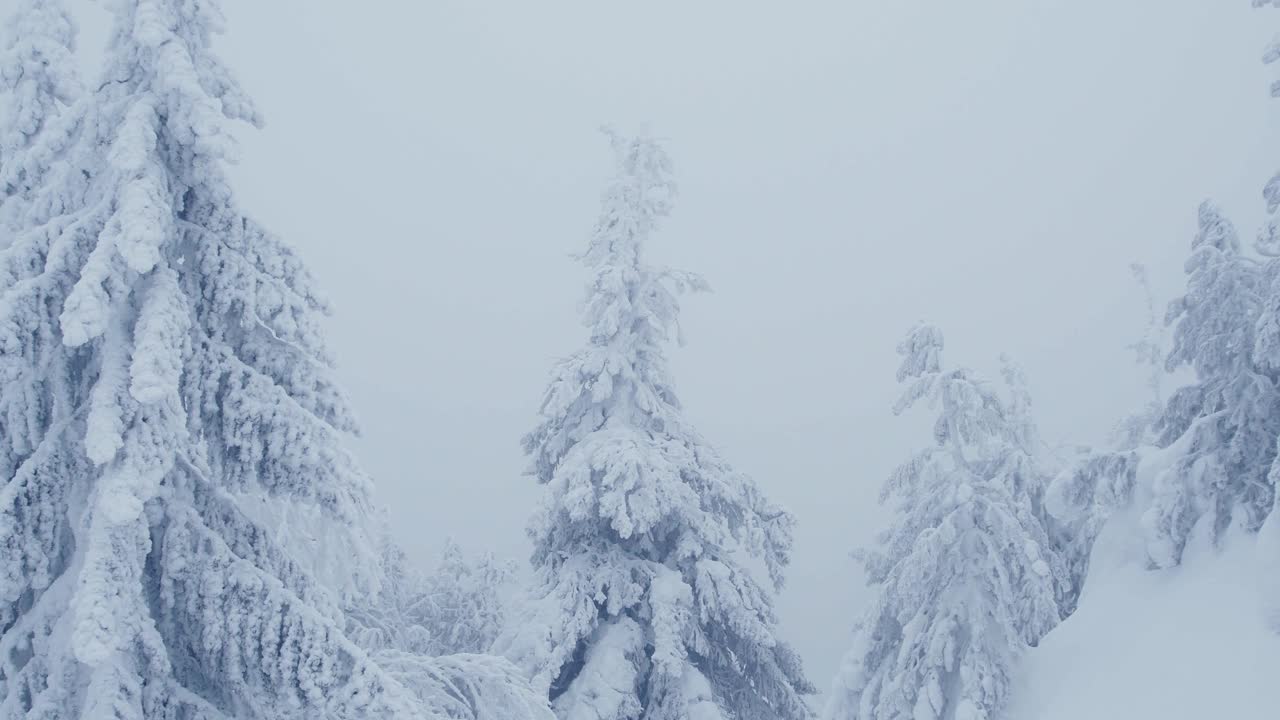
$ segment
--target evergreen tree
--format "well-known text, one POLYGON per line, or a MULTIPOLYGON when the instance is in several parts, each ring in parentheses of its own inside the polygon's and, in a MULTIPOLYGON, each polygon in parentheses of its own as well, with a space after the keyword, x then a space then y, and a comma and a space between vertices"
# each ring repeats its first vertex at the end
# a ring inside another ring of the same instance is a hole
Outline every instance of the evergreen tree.
POLYGON ((1158 567, 1176 566, 1193 528, 1202 521, 1210 524, 1211 536, 1217 539, 1233 521, 1250 530, 1256 530, 1269 512, 1274 498, 1274 481, 1268 477, 1280 431, 1280 399, 1275 382, 1280 365, 1280 326, 1275 302, 1280 296, 1268 288, 1274 271, 1243 252, 1234 228, 1213 205, 1206 203, 1199 210, 1199 226, 1186 267, 1187 293, 1170 304, 1166 321, 1175 325, 1166 366, 1170 371, 1185 365, 1195 370, 1196 382, 1173 393, 1157 426, 1159 445, 1179 451, 1177 462, 1154 479, 1151 506, 1143 516, 1151 562, 1158 567))
MULTIPOLYGON (((1255 351, 1258 362, 1269 368, 1280 369, 1280 172, 1265 185, 1264 194, 1269 217, 1260 235, 1258 246, 1263 255, 1268 256, 1268 294, 1264 319, 1260 324, 1259 341, 1255 351)), ((1268 477, 1275 500, 1270 513, 1260 528, 1257 549, 1257 561, 1262 609, 1273 629, 1280 633, 1280 511, 1280 492, 1275 492, 1280 485, 1280 457, 1273 461, 1268 477)), ((1263 56, 1266 64, 1280 62, 1280 38, 1276 38, 1263 56)), ((1254 0, 1254 5, 1280 8, 1280 0, 1254 0)), ((1280 97, 1280 79, 1271 85, 1272 97, 1280 97)))
POLYGON ((792 517, 769 503, 751 480, 730 467, 685 419, 667 368, 665 346, 676 332, 679 291, 704 287, 697 277, 648 265, 641 256, 645 241, 671 207, 674 191, 667 154, 653 139, 612 137, 620 171, 604 193, 602 213, 582 260, 594 274, 584 313, 590 336, 587 346, 559 364, 544 398, 541 424, 523 440, 537 480, 546 486, 544 502, 531 524, 537 579, 528 611, 498 645, 529 672, 564 720, 693 720, 809 717, 804 696, 812 691, 795 652, 778 637, 771 593, 757 583, 746 563, 760 561, 780 588, 791 545, 792 517))
POLYGON ((488 652, 506 622, 506 604, 511 594, 515 563, 499 561, 490 552, 469 560, 457 543, 451 539, 446 542, 438 565, 432 573, 424 575, 412 569, 400 549, 390 545, 384 558, 387 581, 376 603, 354 609, 354 622, 367 637, 362 643, 375 647, 395 647, 424 655, 480 654, 488 652))
MULTIPOLYGON (((31 201, 14 244, 0 253, 0 701, 0 718, 189 719, 440 717, 409 676, 386 670, 344 634, 343 601, 377 587, 375 553, 365 531, 371 485, 341 445, 354 423, 331 375, 319 323, 327 308, 295 253, 239 211, 224 169, 232 149, 227 120, 258 121, 252 105, 211 50, 211 36, 222 27, 216 0, 118 0, 101 83, 60 116, 57 131, 27 135, 26 160, 4 163, 6 189, 18 179, 31 201)), ((34 3, 36 16, 62 18, 49 3, 34 3)))
POLYGON ((50 133, 58 133, 58 119, 81 90, 74 68, 75 24, 60 0, 22 0, 7 26, 0 68, 0 90, 3 94, 0 114, 0 250, 11 243, 13 234, 33 220, 26 217, 33 195, 50 169, 48 153, 32 153, 50 133))
POLYGON ((467 558, 458 544, 449 539, 442 552, 438 567, 423 581, 421 611, 433 639, 427 654, 484 653, 490 649, 506 621, 506 604, 515 570, 514 563, 497 560, 490 552, 471 559, 467 558))
POLYGON ((385 579, 379 594, 357 599, 347 610, 348 634, 370 652, 376 663, 421 697, 431 710, 447 717, 468 720, 555 720, 544 694, 534 690, 522 672, 505 659, 484 654, 498 632, 510 568, 487 555, 470 562, 452 540, 446 546, 439 568, 426 577, 410 565, 403 551, 388 538, 383 542, 382 557, 385 579))
MULTIPOLYGON (((1176 566, 1193 531, 1204 524, 1207 536, 1217 541, 1231 524, 1256 532, 1271 514, 1276 500, 1276 439, 1280 431, 1280 236, 1275 216, 1280 207, 1280 176, 1276 175, 1266 186, 1263 193, 1273 218, 1264 226, 1256 245, 1261 260, 1245 252, 1232 224, 1208 201, 1199 207, 1199 228, 1186 264, 1187 293, 1170 304, 1165 321, 1174 326, 1173 343, 1165 363, 1167 371, 1189 366, 1195 373, 1195 382, 1175 392, 1154 411, 1146 411, 1125 422, 1113 450, 1087 454, 1054 482, 1051 495, 1054 514, 1076 524, 1078 539, 1087 549, 1109 515, 1135 498, 1140 467, 1151 469, 1150 503, 1143 515, 1149 561, 1156 567, 1176 566)), ((1143 363, 1153 357, 1160 344, 1147 340, 1135 346, 1143 363)), ((1268 63, 1280 60, 1279 42, 1263 56, 1268 63)), ((1160 373, 1153 372, 1150 385, 1158 403, 1160 373)), ((1256 7, 1276 4, 1270 0, 1253 0, 1256 7)), ((1280 97, 1280 82, 1272 86, 1272 94, 1280 97)))
POLYGON ((965 369, 942 370, 943 334, 930 325, 913 328, 898 350, 904 359, 897 375, 907 388, 894 409, 898 414, 924 400, 940 411, 933 430, 933 443, 897 468, 884 487, 882 499, 897 498, 896 517, 875 548, 859 554, 879 592, 838 675, 825 715, 831 720, 996 720, 1009 698, 1012 665, 1023 649, 1034 644, 1062 619, 1061 602, 1067 591, 1067 571, 1051 540, 1041 502, 1045 481, 1027 444, 1033 430, 1025 416, 1026 396, 1016 374, 1010 374, 1015 392, 1012 401, 1003 400, 995 389, 965 369))

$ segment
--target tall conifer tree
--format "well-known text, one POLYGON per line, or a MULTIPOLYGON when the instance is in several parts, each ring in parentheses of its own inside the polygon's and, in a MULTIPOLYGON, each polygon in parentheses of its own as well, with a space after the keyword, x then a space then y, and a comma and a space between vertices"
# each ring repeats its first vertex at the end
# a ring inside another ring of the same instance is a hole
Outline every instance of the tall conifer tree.
POLYGON ((897 377, 906 387, 894 411, 899 413, 923 401, 938 410, 931 444, 897 467, 885 485, 881 499, 896 499, 895 519, 873 550, 860 553, 878 592, 839 673, 826 710, 827 720, 999 720, 1010 696, 1013 666, 1017 658, 1061 620, 1064 597, 1069 597, 1068 571, 1053 542, 1042 502, 1046 481, 1029 447, 1036 434, 1025 411, 1030 405, 1018 371, 1005 367, 1013 394, 1009 401, 967 369, 942 369, 943 334, 935 327, 923 325, 913 329, 897 349, 903 358, 897 377))
POLYGON ((355 423, 333 381, 319 322, 328 309, 295 253, 241 212, 224 169, 233 149, 228 120, 259 121, 252 105, 210 48, 222 24, 217 0, 117 0, 102 80, 71 106, 63 63, 71 24, 55 1, 27 2, 11 32, 21 72, 4 76, 23 98, 5 130, 3 176, 6 205, 19 198, 24 210, 6 215, 15 225, 14 244, 0 252, 0 693, 0 718, 119 720, 439 717, 456 704, 422 688, 442 686, 423 674, 388 672, 344 634, 343 602, 378 586, 376 554, 365 529, 371 506, 369 482, 342 445, 355 423), (281 539, 277 521, 284 517, 293 531, 281 539))
POLYGON ((796 653, 779 638, 771 593, 756 581, 746 563, 759 561, 780 588, 791 545, 792 517, 768 502, 750 479, 730 467, 685 419, 667 367, 666 346, 676 335, 679 291, 704 287, 696 276, 650 266, 642 255, 650 235, 670 210, 675 190, 667 153, 650 138, 612 138, 619 172, 605 191, 601 216, 582 260, 594 275, 585 306, 588 344, 557 366, 543 402, 541 424, 523 440, 537 480, 546 486, 545 499, 531 526, 537 582, 530 614, 499 646, 530 671, 563 720, 693 720, 808 717, 804 696, 811 691, 796 653))

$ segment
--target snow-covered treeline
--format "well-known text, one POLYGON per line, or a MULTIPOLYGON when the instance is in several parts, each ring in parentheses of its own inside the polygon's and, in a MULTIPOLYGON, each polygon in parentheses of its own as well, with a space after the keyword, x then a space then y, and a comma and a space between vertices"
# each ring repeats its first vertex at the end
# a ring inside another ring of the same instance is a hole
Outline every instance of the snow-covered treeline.
MULTIPOLYGON (((360 429, 336 377, 323 323, 332 310, 297 251, 252 218, 227 170, 238 156, 233 133, 261 126, 263 116, 214 49, 226 26, 218 0, 111 0, 104 55, 84 63, 75 19, 65 0, 13 0, 0 54, 0 720, 273 720, 394 718, 472 720, 803 720, 817 716, 816 688, 783 630, 776 603, 791 567, 796 520, 698 431, 681 402, 669 361, 686 295, 709 289, 701 276, 653 263, 648 246, 674 209, 674 164, 658 138, 606 131, 615 164, 579 261, 588 275, 581 346, 555 364, 522 449, 542 498, 528 522, 529 565, 445 544, 435 567, 418 567, 389 531, 370 478, 347 446, 360 429)), ((941 328, 921 322, 898 344, 900 398, 891 413, 929 413, 931 428, 882 482, 887 528, 857 553, 874 595, 864 612, 822 620, 824 627, 853 629, 852 645, 822 705, 825 720, 1012 720, 1021 667, 1090 601, 1096 548, 1125 521, 1147 578, 1177 574, 1197 552, 1243 537, 1256 544, 1264 616, 1280 634, 1280 193, 1279 173, 1261 191, 1269 217, 1255 237, 1244 236, 1213 202, 1200 205, 1180 291, 1161 316, 1142 266, 1133 269, 1149 300, 1150 327, 1133 348, 1148 374, 1149 401, 1117 425, 1109 443, 1070 450, 1042 438, 1024 372, 1007 357, 992 378, 952 361, 941 328), (1166 396, 1170 375, 1190 380, 1166 396)), ((1207 596, 1203 583, 1177 596, 1181 604, 1207 596)), ((1263 57, 1280 62, 1280 40, 1263 57)), ((1094 612, 1090 636, 1106 632, 1094 612)), ((1228 578, 1246 564, 1236 552, 1228 578)))
MULTIPOLYGON (((1150 367, 1151 403, 1120 423, 1109 446, 1066 451, 1040 443, 1016 386, 1001 390, 965 370, 943 371, 941 332, 927 325, 914 329, 898 350, 904 356, 898 379, 909 383, 895 413, 924 399, 939 413, 930 444, 894 471, 885 486, 884 499, 897 499, 895 519, 876 546, 860 553, 876 595, 832 689, 825 714, 828 720, 1000 720, 1008 717, 1018 663, 1082 602, 1095 541, 1114 516, 1136 517, 1146 567, 1153 571, 1178 567, 1191 543, 1217 546, 1233 536, 1257 537, 1263 568, 1280 566, 1280 531, 1275 529, 1280 422, 1280 174, 1267 183, 1263 192, 1270 218, 1253 243, 1246 243, 1213 203, 1203 203, 1185 267, 1185 292, 1169 303, 1163 322, 1170 329, 1167 349, 1154 322, 1134 348, 1141 364, 1150 367), (1163 398, 1162 376, 1176 371, 1189 372, 1193 381, 1163 398)), ((1263 580, 1264 606, 1280 609, 1280 585, 1263 580)), ((1135 265, 1135 276, 1151 298, 1144 268, 1135 265)), ((1280 44, 1265 53, 1265 62, 1280 60, 1280 44)), ((1278 5, 1268 0, 1254 0, 1255 7, 1278 5)))

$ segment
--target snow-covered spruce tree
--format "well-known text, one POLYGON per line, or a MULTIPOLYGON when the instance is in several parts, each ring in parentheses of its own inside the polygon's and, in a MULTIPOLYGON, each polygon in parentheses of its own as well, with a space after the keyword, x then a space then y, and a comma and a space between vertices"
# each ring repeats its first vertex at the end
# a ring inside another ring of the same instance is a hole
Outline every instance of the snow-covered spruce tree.
POLYGON ((1170 304, 1166 320, 1174 326, 1167 369, 1189 366, 1195 373, 1195 382, 1174 392, 1168 401, 1156 429, 1160 447, 1178 446, 1180 454, 1174 465, 1154 478, 1151 505, 1143 516, 1150 560, 1157 567, 1177 565, 1189 535, 1199 522, 1211 523, 1209 536, 1216 538, 1234 521, 1249 530, 1256 530, 1270 511, 1274 500, 1274 480, 1267 475, 1276 455, 1276 439, 1280 431, 1280 400, 1276 380, 1280 365, 1279 295, 1273 290, 1277 265, 1265 265, 1243 252, 1235 230, 1213 205, 1206 203, 1199 210, 1199 226, 1186 267, 1187 293, 1170 304))
POLYGON ((451 539, 446 542, 436 569, 422 583, 420 610, 422 621, 429 629, 432 640, 426 652, 433 655, 443 655, 459 653, 484 653, 490 649, 506 621, 506 608, 516 567, 511 561, 499 561, 491 552, 469 559, 458 544, 451 539))
POLYGON ((1031 396, 1024 370, 1006 355, 1001 355, 1001 372, 1007 393, 1002 412, 1010 435, 1006 454, 1030 481, 1025 483, 1026 498, 1047 536, 1047 546, 1057 562, 1052 566, 1063 571, 1054 574, 1060 616, 1065 619, 1076 610, 1087 569, 1089 550, 1078 523, 1062 520, 1052 512, 1051 502, 1054 478, 1073 467, 1074 459, 1070 449, 1052 448, 1045 443, 1033 418, 1031 396))
POLYGON ((496 646, 528 671, 564 720, 738 720, 806 718, 811 714, 803 697, 812 692, 796 653, 778 637, 772 598, 744 563, 759 561, 780 588, 791 545, 792 517, 768 502, 750 479, 730 468, 683 416, 667 367, 664 348, 676 332, 679 290, 704 286, 696 277, 647 265, 641 249, 660 219, 668 214, 674 192, 668 156, 655 140, 612 138, 620 170, 604 194, 602 213, 583 260, 593 274, 584 313, 590 337, 586 347, 558 364, 542 405, 542 423, 523 440, 538 481, 546 486, 543 506, 530 525, 536 579, 527 610, 496 646))
MULTIPOLYGON (((1269 285, 1264 321, 1260 323, 1258 344, 1255 350, 1256 360, 1269 368, 1280 368, 1280 266, 1280 199, 1280 172, 1265 185, 1264 191, 1269 217, 1260 235, 1259 250, 1269 257, 1268 267, 1269 285)), ((1280 633, 1280 511, 1280 491, 1280 459, 1276 459, 1268 475, 1275 501, 1272 510, 1260 528, 1257 549, 1257 561, 1262 609, 1273 629, 1280 633)), ((1264 62, 1271 64, 1280 62, 1280 36, 1270 46, 1264 56, 1264 62)), ((1280 0, 1254 0, 1254 6, 1269 6, 1280 10, 1280 0)), ((1280 79, 1271 85, 1271 95, 1280 99, 1280 79)))
POLYGON ((1023 649, 1034 644, 1061 620, 1060 600, 1066 589, 1067 572, 1051 541, 1040 502, 1044 480, 1025 444, 1027 422, 1018 418, 1019 401, 1004 401, 995 389, 963 369, 941 369, 942 333, 924 324, 913 329, 897 349, 904 359, 897 375, 907 388, 894 409, 897 414, 924 400, 939 410, 931 444, 897 468, 884 486, 883 499, 896 498, 896 518, 875 549, 859 553, 878 594, 837 677, 825 714, 829 720, 997 720, 1009 696, 1011 666, 1023 649))
POLYGON ((377 602, 354 609, 353 618, 361 634, 369 636, 365 644, 377 647, 391 646, 429 656, 487 653, 506 623, 507 603, 512 590, 515 566, 512 561, 500 561, 488 552, 470 560, 456 542, 448 539, 434 572, 424 574, 413 570, 400 549, 389 544, 383 559, 387 580, 377 602))
POLYGON ((326 309, 296 255, 240 212, 223 168, 232 148, 227 120, 258 120, 254 110, 209 46, 221 23, 216 0, 117 0, 102 81, 61 115, 58 133, 40 133, 27 153, 43 169, 15 243, 0 253, 0 653, 0 718, 195 719, 436 717, 427 703, 343 634, 342 599, 377 586, 375 554, 364 530, 370 484, 341 445, 353 422, 331 378, 319 322, 326 309))
POLYGON ((14 233, 27 224, 28 205, 48 170, 47 157, 33 156, 31 151, 81 90, 74 68, 73 53, 77 27, 60 0, 21 0, 16 11, 5 28, 3 54, 0 58, 0 205, 0 250, 10 244, 14 233))
POLYGON ((347 608, 348 634, 370 652, 376 663, 417 693, 433 711, 448 717, 470 720, 554 720, 545 694, 533 690, 523 672, 503 658, 483 654, 498 631, 508 568, 485 555, 473 563, 464 559, 456 543, 448 543, 440 568, 428 577, 413 569, 401 548, 385 537, 382 550, 384 581, 378 593, 357 599, 347 608), (489 571, 479 578, 471 574, 480 570, 489 571))

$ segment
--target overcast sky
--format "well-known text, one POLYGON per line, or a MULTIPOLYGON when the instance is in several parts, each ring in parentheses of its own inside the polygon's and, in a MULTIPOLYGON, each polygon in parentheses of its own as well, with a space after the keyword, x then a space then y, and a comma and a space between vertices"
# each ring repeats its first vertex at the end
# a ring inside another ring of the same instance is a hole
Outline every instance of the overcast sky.
MULTIPOLYGON (((532 426, 549 368, 586 339, 576 312, 587 274, 568 257, 587 241, 612 156, 596 128, 606 122, 668 138, 682 191, 674 215, 648 249, 652 261, 702 272, 717 292, 685 301, 686 348, 673 349, 675 374, 687 410, 710 441, 799 517, 795 562, 781 602, 786 633, 806 656, 811 677, 825 690, 867 594, 848 550, 866 541, 885 515, 875 503, 880 483, 894 464, 926 441, 926 417, 893 418, 895 344, 912 322, 928 318, 945 329, 948 361, 994 371, 996 355, 1006 350, 1027 368, 1043 433, 1050 442, 1092 442, 1145 400, 1142 378, 1124 347, 1142 333, 1143 301, 1128 273, 1130 261, 1147 262, 1162 301, 1177 292, 1199 200, 1214 196, 1251 238, 1263 213, 1260 189, 1277 165, 1277 111, 1266 95, 1271 75, 1258 61, 1280 15, 1250 10, 1248 0, 1059 0, 755 2, 451 0, 404 1, 225 0, 230 30, 219 47, 268 118, 264 132, 246 132, 237 176, 242 206, 299 247, 339 310, 330 327, 341 376, 365 425, 358 451, 412 556, 428 563, 449 534, 472 549, 525 558, 524 524, 539 490, 524 471, 518 440, 532 426)), ((94 63, 104 29, 101 6, 81 0, 88 63, 94 63)))

